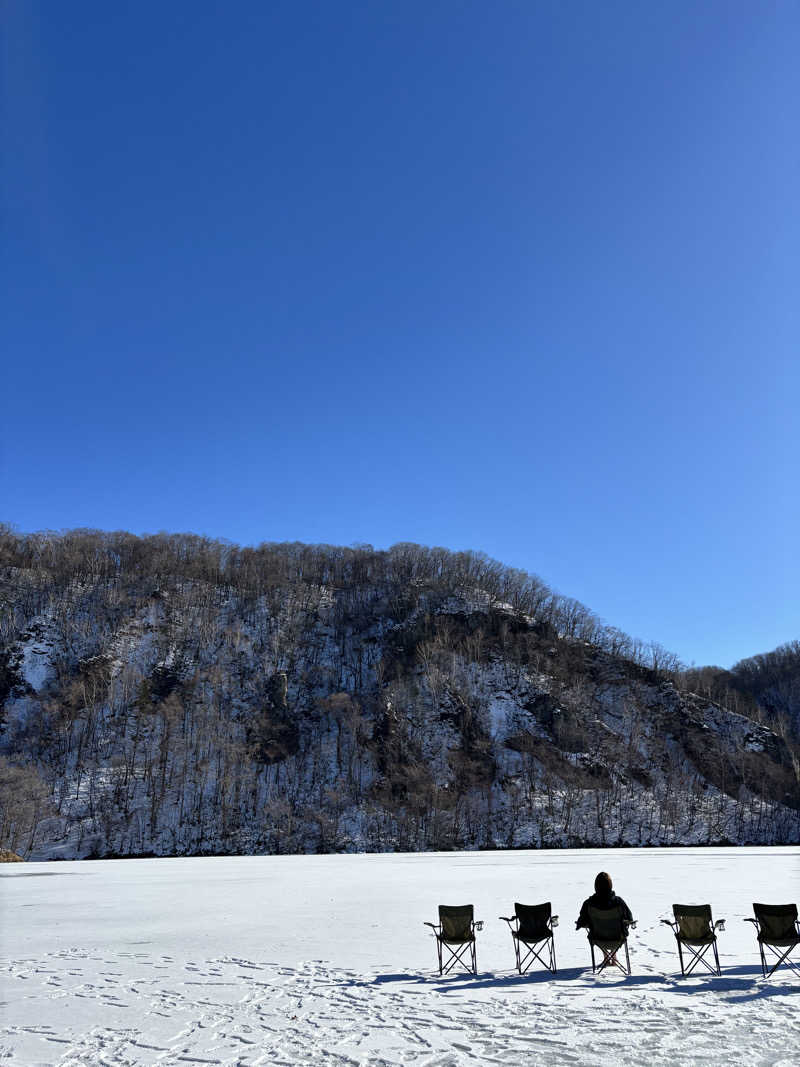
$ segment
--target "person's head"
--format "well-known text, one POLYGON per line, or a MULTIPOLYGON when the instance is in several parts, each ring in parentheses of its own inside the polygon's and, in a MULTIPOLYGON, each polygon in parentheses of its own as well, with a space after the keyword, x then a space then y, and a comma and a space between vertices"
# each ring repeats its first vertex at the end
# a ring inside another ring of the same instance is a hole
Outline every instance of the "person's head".
POLYGON ((602 896, 610 896, 612 891, 612 880, 609 874, 605 872, 599 872, 596 877, 594 884, 595 892, 602 896))

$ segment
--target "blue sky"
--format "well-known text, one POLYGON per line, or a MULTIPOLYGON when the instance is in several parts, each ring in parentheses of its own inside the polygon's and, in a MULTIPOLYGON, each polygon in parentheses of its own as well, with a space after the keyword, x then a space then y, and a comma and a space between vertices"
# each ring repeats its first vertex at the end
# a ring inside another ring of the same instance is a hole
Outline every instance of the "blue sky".
POLYGON ((725 664, 799 636, 798 370, 800 7, 797 3, 440 2, 36 4, 13 0, 6 7, 2 286, 3 414, 0 462, 0 517, 26 531, 75 527, 198 532, 246 543, 289 540, 386 546, 400 540, 476 549, 534 573, 634 636, 661 642, 688 662, 725 664))

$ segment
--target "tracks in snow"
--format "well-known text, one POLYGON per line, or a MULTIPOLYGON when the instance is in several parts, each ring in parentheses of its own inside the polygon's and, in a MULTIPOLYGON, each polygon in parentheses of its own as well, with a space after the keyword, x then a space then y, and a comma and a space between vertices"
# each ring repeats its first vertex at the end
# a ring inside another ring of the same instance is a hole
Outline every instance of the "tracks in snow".
POLYGON ((71 949, 0 965, 5 1002, 14 1001, 20 1020, 4 1017, 0 1033, 0 1059, 14 1064, 101 1065, 108 1067, 181 1064, 270 1065, 323 1064, 336 1067, 412 1064, 422 1067, 456 1067, 463 1064, 620 1064, 649 1063, 718 1064, 729 1062, 733 1048, 740 1063, 788 1067, 798 1038, 797 1010, 800 982, 762 983, 751 970, 717 979, 682 981, 653 970, 624 979, 569 968, 555 979, 538 975, 522 979, 510 974, 444 979, 407 973, 355 973, 312 960, 288 967, 228 956, 197 962, 145 951, 93 952, 71 949))

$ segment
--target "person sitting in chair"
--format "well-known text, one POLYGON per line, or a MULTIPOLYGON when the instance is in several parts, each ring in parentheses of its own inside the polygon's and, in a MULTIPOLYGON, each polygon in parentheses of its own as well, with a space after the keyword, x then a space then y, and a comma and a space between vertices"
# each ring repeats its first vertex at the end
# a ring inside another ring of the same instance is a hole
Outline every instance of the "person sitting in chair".
POLYGON ((584 901, 581 907, 579 916, 576 922, 576 929, 583 927, 590 928, 589 913, 589 908, 608 909, 619 907, 621 911, 623 921, 633 922, 633 916, 628 906, 623 899, 613 892, 612 880, 609 874, 601 871, 596 877, 594 883, 595 893, 584 901))

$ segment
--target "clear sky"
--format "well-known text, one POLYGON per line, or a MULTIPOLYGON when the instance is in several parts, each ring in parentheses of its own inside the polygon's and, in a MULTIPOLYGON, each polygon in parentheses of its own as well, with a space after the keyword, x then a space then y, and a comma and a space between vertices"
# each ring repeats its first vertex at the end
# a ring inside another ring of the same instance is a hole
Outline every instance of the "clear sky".
POLYGON ((725 664, 799 636, 800 244, 800 3, 796 0, 651 3, 433 0, 128 4, 11 0, 5 4, 0 517, 25 531, 74 527, 203 533, 243 543, 291 540, 386 547, 399 540, 475 549, 530 571, 637 637, 661 642, 688 662, 725 664))

